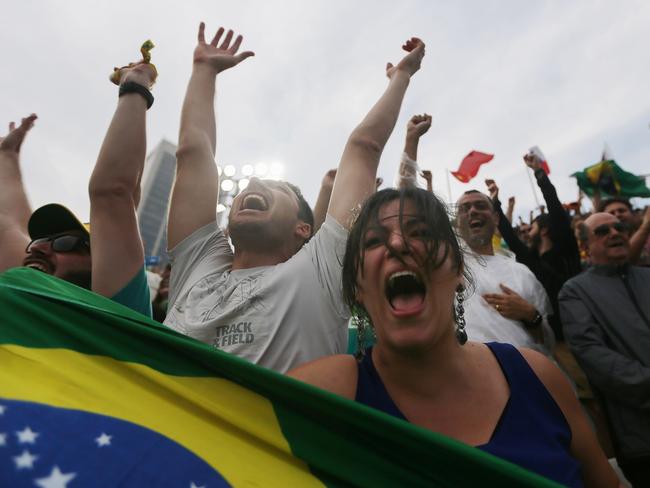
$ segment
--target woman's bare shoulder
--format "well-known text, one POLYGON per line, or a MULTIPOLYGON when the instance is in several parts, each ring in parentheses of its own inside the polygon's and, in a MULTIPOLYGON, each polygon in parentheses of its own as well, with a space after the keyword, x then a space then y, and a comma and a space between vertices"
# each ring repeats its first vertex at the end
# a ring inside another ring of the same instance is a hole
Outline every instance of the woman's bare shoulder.
POLYGON ((358 373, 356 359, 351 355, 345 355, 341 354, 320 358, 297 367, 291 370, 287 374, 288 376, 350 399, 354 399, 356 392, 358 373))

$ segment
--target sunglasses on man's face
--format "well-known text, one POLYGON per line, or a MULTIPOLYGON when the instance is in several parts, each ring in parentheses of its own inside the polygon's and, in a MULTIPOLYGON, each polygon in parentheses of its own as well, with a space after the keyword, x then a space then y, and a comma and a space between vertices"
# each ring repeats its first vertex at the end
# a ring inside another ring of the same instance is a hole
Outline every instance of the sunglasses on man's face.
POLYGON ((621 222, 617 222, 612 224, 603 224, 596 227, 593 230, 594 235, 599 236, 597 237, 602 237, 606 236, 610 234, 612 228, 619 233, 626 233, 630 230, 627 225, 621 222))
POLYGON ((51 236, 32 240, 28 245, 25 252, 29 253, 34 245, 38 245, 46 243, 50 244, 52 250, 56 252, 71 252, 77 250, 90 250, 90 245, 88 239, 84 237, 75 235, 59 235, 55 236, 51 236))

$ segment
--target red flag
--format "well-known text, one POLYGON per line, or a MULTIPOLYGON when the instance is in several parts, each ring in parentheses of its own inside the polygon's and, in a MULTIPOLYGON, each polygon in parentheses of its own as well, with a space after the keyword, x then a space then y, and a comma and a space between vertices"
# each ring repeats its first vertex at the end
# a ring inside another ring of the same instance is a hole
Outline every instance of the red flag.
POLYGON ((462 161, 458 170, 450 173, 460 181, 464 183, 468 182, 477 175, 480 165, 488 162, 493 159, 494 155, 484 153, 477 151, 471 151, 462 161))

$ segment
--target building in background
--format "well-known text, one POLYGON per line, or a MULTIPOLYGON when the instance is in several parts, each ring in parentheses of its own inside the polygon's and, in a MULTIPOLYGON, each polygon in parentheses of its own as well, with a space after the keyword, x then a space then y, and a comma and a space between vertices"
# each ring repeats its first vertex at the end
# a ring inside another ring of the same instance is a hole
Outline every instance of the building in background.
POLYGON ((142 192, 138 209, 138 216, 140 232, 143 240, 147 263, 164 265, 169 260, 166 251, 167 246, 166 233, 167 215, 172 186, 175 174, 176 158, 175 154, 177 149, 175 145, 163 139, 147 157, 141 183, 142 192))

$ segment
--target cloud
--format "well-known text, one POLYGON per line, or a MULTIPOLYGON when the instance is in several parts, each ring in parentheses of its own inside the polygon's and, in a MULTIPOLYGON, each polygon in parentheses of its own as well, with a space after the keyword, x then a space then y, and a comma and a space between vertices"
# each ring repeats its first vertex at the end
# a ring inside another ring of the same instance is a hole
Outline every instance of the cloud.
POLYGON ((345 141, 386 87, 384 63, 399 60, 403 40, 417 34, 428 43, 422 70, 412 79, 394 135, 386 147, 379 172, 387 182, 392 181, 402 148, 406 122, 414 113, 433 113, 433 127, 420 144, 420 165, 434 170, 434 187, 447 196, 445 168, 455 169, 464 155, 473 149, 496 153, 494 161, 483 167, 473 186, 451 181, 452 197, 472 186, 481 188, 486 175, 497 178, 505 195, 517 195, 519 212, 524 213, 535 204, 520 156, 532 145, 540 145, 550 159, 553 180, 563 200, 575 199, 576 189, 568 175, 595 161, 605 141, 609 142, 621 164, 630 171, 647 172, 649 107, 646 87, 650 74, 645 52, 646 26, 650 5, 640 1, 617 4, 602 2, 431 2, 422 0, 397 4, 393 2, 283 1, 222 3, 192 2, 21 2, 12 4, 2 33, 4 75, 0 81, 0 124, 35 111, 40 117, 24 148, 24 178, 34 206, 56 200, 68 204, 85 219, 88 214, 87 182, 115 105, 117 91, 106 79, 113 66, 137 59, 140 42, 149 37, 157 44, 152 56, 161 74, 153 93, 157 99, 148 117, 148 139, 150 149, 163 137, 176 141, 182 100, 189 77, 198 21, 205 20, 210 33, 221 23, 245 35, 243 48, 255 51, 257 55, 219 77, 217 101, 218 131, 218 160, 238 165, 265 160, 279 160, 287 164, 286 178, 300 185, 308 199, 314 203, 322 175, 338 163, 345 141))

